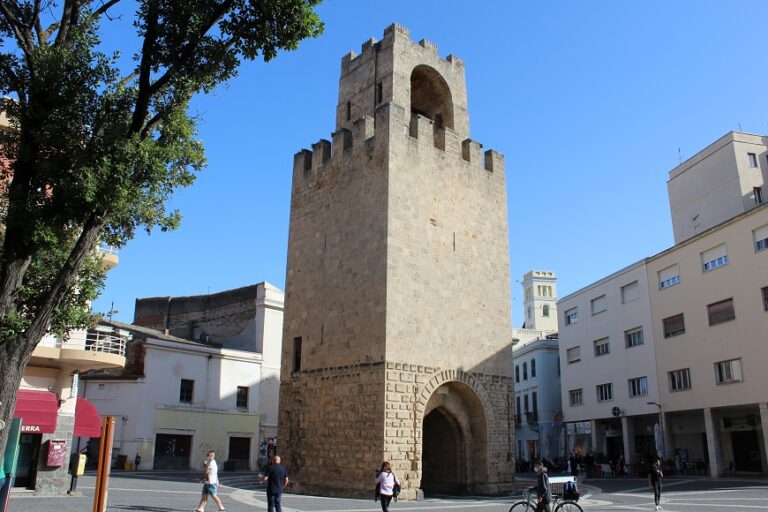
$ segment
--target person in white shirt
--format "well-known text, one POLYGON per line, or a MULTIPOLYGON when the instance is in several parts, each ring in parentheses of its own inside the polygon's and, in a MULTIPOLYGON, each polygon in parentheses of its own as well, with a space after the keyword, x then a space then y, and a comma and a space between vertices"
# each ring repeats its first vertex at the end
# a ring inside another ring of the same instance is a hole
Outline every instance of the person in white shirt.
POLYGON ((218 467, 215 458, 215 451, 212 450, 208 452, 206 461, 204 463, 205 477, 203 481, 202 498, 195 512, 204 512, 205 507, 209 496, 211 497, 217 506, 219 511, 223 512, 226 510, 217 494, 217 488, 219 483, 218 476, 218 467))
POLYGON ((388 512, 390 504, 395 494, 395 486, 400 486, 400 482, 396 475, 392 471, 390 462, 385 461, 382 465, 376 479, 376 483, 379 487, 380 499, 381 507, 383 512, 388 512))

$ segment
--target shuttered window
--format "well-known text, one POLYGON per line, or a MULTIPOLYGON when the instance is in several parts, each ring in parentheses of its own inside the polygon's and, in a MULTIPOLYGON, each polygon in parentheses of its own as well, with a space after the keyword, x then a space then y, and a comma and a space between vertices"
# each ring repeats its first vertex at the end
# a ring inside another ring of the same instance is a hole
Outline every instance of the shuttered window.
POLYGON ((768 249, 768 225, 759 228, 753 232, 754 236, 755 245, 756 251, 760 251, 768 249))
POLYGON ((658 273, 659 279, 659 288, 662 289, 678 284, 680 280, 679 266, 676 264, 662 270, 658 273))
POLYGON ((725 244, 723 244, 702 253, 701 258, 704 273, 705 272, 715 269, 728 263, 728 257, 725 244))
POLYGON ((733 300, 732 298, 726 300, 711 304, 707 306, 709 322, 710 326, 736 319, 735 318, 735 314, 733 300))
POLYGON ((639 298, 640 294, 639 283, 636 281, 621 288, 622 302, 624 304, 631 302, 639 298))
POLYGON ((607 301, 605 295, 596 298, 591 301, 591 311, 592 315, 594 315, 606 311, 607 307, 607 301))

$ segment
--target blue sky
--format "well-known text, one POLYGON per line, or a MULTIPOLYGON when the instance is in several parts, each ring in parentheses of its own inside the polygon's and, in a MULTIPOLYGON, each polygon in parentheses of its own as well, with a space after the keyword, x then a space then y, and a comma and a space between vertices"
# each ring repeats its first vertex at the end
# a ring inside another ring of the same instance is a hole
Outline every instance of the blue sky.
MULTIPOLYGON (((506 155, 513 323, 522 323, 522 293, 517 280, 532 268, 557 271, 560 297, 643 257, 673 244, 666 190, 667 171, 732 129, 768 134, 766 44, 768 1, 485 1, 423 0, 417 1, 329 0, 317 10, 326 25, 325 34, 268 63, 245 63, 238 77, 209 95, 196 97, 192 111, 201 117, 200 134, 207 148, 208 165, 193 186, 178 193, 171 203, 185 215, 180 229, 171 233, 140 234, 120 252, 120 264, 109 273, 105 289, 93 308, 106 313, 114 301, 115 318, 131 322, 136 297, 203 294, 265 281, 284 287, 292 160, 295 152, 332 133, 341 57, 370 37, 381 39, 384 28, 394 21, 410 28, 413 40, 427 39, 438 44, 440 56, 455 54, 465 61, 472 138, 506 155)), ((128 42, 127 54, 134 50, 129 27, 106 26, 107 43, 128 42)))

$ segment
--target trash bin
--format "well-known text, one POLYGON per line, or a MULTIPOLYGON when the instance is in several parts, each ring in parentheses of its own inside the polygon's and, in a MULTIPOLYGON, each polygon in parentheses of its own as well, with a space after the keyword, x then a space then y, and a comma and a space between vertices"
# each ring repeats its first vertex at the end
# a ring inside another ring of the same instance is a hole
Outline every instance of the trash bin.
POLYGON ((132 471, 133 469, 134 463, 131 461, 126 461, 124 465, 124 470, 127 471, 132 471))

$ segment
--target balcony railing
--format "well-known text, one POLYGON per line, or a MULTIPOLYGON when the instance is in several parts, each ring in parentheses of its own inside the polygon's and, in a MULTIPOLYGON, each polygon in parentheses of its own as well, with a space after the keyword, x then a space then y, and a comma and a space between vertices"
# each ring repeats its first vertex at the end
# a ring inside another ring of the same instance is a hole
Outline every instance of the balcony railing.
POLYGON ((124 357, 126 344, 130 336, 127 332, 123 331, 105 330, 100 327, 86 331, 76 331, 71 333, 69 339, 65 341, 56 340, 56 348, 92 351, 119 355, 124 357))

